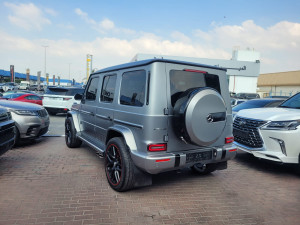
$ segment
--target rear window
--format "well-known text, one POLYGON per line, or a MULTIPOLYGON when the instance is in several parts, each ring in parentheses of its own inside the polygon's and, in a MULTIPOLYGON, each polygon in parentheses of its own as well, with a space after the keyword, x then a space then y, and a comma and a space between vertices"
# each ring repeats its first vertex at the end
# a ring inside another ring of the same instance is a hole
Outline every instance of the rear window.
POLYGON ((204 73, 187 71, 177 70, 171 70, 170 73, 170 83, 171 99, 171 103, 173 107, 180 96, 181 94, 190 89, 205 87, 209 87, 214 89, 220 93, 220 90, 219 77, 216 75, 204 73))
POLYGON ((72 96, 73 96, 78 93, 81 94, 85 93, 84 92, 84 89, 80 88, 47 88, 46 92, 45 93, 45 94, 54 95, 72 96))

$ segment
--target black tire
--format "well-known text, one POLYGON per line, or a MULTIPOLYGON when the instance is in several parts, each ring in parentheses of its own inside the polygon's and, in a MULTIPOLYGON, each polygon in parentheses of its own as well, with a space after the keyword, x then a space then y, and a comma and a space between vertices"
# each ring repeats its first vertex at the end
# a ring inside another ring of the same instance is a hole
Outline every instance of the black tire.
POLYGON ((124 142, 123 138, 117 137, 112 139, 108 142, 105 154, 105 170, 107 179, 109 184, 115 191, 122 192, 132 189, 134 186, 135 177, 134 170, 134 165, 131 159, 130 154, 124 142))
POLYGON ((206 164, 204 167, 203 164, 198 163, 200 164, 196 164, 191 167, 194 172, 198 174, 203 175, 209 174, 215 171, 216 169, 217 171, 217 164, 215 163, 210 164, 206 164))
POLYGON ((82 143, 82 141, 76 137, 76 130, 73 121, 71 117, 67 117, 65 121, 65 139, 66 145, 70 148, 75 148, 80 147, 80 146, 82 143))

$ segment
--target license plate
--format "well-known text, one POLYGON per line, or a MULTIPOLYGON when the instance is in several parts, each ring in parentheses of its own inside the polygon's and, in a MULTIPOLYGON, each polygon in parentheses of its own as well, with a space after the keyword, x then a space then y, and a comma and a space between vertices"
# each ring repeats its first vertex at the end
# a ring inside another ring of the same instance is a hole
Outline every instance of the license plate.
POLYGON ((245 139, 249 138, 249 132, 240 130, 238 129, 233 129, 233 134, 234 136, 238 136, 243 138, 247 138, 245 139))
POLYGON ((204 160, 208 160, 212 159, 212 151, 206 151, 202 152, 190 153, 186 154, 186 163, 195 162, 203 161, 204 160))

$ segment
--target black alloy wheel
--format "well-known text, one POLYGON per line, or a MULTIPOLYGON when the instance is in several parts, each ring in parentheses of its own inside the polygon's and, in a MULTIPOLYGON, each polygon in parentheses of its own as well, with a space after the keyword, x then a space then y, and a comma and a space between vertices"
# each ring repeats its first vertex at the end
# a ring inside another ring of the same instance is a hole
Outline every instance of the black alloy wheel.
POLYGON ((127 146, 123 138, 119 137, 116 137, 109 140, 105 153, 105 170, 107 179, 110 186, 116 191, 121 192, 129 190, 134 188, 135 180, 135 167, 133 162, 131 158, 130 151, 127 146))
POLYGON ((114 144, 110 144, 107 149, 105 158, 106 168, 107 177, 111 185, 116 186, 121 183, 120 182, 122 177, 122 163, 120 151, 116 145, 114 144))
POLYGON ((65 139, 66 145, 70 148, 74 148, 79 147, 82 143, 82 141, 77 138, 76 135, 76 130, 74 126, 72 118, 68 117, 65 121, 65 139))

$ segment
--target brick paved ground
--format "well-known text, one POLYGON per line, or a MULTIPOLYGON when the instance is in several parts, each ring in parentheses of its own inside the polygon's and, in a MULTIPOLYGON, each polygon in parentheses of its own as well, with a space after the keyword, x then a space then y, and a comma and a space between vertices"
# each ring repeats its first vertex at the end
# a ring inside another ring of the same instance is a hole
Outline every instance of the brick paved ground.
POLYGON ((153 186, 122 193, 118 193, 112 190, 106 181, 103 165, 104 160, 97 157, 92 149, 86 146, 76 149, 68 149, 65 145, 63 137, 47 137, 29 145, 12 150, 0 157, 0 224, 48 224, 60 225, 95 224, 135 224, 139 225, 152 224, 229 224, 283 224, 287 225, 300 224, 300 177, 294 173, 291 167, 271 164, 263 161, 259 161, 247 154, 240 153, 236 159, 231 161, 227 170, 219 171, 207 176, 198 176, 187 170, 165 173, 153 177, 153 186))

